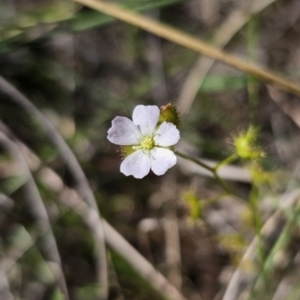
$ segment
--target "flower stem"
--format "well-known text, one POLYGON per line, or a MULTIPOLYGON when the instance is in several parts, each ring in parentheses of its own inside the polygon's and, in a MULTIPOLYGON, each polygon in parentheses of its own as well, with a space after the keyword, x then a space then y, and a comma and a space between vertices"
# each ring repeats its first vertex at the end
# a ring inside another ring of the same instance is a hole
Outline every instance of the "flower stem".
POLYGON ((199 160, 186 154, 182 153, 177 150, 175 150, 175 153, 179 156, 187 160, 191 161, 207 170, 213 173, 214 172, 214 168, 199 160))
POLYGON ((234 153, 218 163, 214 168, 216 171, 220 169, 221 167, 229 164, 238 158, 238 155, 235 153, 234 153))
MULTIPOLYGON (((202 161, 195 158, 189 155, 182 153, 179 151, 175 150, 175 153, 179 156, 196 164, 211 172, 213 176, 215 179, 223 189, 224 190, 226 194, 234 194, 228 187, 221 177, 218 175, 217 171, 220 166, 219 165, 219 164, 214 167, 212 167, 208 165, 202 161)), ((225 161, 221 162, 222 165, 228 163, 227 160, 223 160, 225 161)), ((231 159, 233 160, 233 156, 231 159)))

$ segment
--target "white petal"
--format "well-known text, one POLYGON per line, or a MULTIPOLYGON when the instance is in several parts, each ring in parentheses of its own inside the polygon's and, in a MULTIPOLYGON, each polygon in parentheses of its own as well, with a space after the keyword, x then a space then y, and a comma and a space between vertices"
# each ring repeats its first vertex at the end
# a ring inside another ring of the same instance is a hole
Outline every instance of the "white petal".
POLYGON ((179 140, 180 139, 180 135, 179 131, 174 124, 165 122, 163 122, 160 126, 156 132, 154 139, 156 145, 168 147, 169 146, 175 145, 179 140))
POLYGON ((151 152, 150 158, 151 160, 151 170, 157 175, 161 175, 165 174, 167 170, 175 165, 177 161, 177 158, 175 154, 171 150, 162 148, 154 148, 151 152))
POLYGON ((140 179, 147 175, 149 173, 150 169, 150 163, 149 152, 145 152, 141 150, 138 150, 126 157, 122 163, 121 162, 120 170, 123 174, 127 176, 131 175, 136 178, 140 179))
POLYGON ((131 120, 125 117, 116 117, 112 122, 112 126, 108 131, 108 135, 107 137, 109 141, 115 144, 120 145, 138 145, 140 142, 141 138, 141 134, 138 128, 134 124, 131 120))
POLYGON ((159 108, 156 106, 149 106, 139 105, 134 108, 133 115, 132 114, 133 123, 139 127, 143 136, 148 136, 152 135, 154 131, 158 121, 160 112, 159 108))

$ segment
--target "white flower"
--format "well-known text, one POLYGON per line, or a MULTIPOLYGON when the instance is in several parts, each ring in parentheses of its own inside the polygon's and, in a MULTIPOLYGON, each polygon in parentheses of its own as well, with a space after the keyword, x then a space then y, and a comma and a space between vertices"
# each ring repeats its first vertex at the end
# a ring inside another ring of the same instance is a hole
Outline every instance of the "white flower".
POLYGON ((127 176, 131 175, 137 178, 142 178, 150 172, 150 168, 156 175, 163 175, 167 170, 175 165, 177 161, 176 155, 174 153, 169 147, 174 145, 179 141, 180 137, 179 131, 173 123, 164 122, 159 126, 157 126, 160 114, 160 109, 156 106, 147 106, 139 105, 133 110, 132 121, 128 118, 124 117, 116 117, 112 122, 112 126, 108 131, 108 140, 115 144, 123 146, 132 146, 131 148, 133 152, 126 157, 121 164, 120 171, 127 176))

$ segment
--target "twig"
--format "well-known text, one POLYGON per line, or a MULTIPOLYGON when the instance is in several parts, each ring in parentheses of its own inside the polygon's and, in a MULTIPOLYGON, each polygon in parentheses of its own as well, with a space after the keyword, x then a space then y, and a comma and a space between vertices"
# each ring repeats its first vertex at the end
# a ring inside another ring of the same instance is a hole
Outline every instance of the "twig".
POLYGON ((95 237, 96 241, 97 241, 96 246, 97 272, 98 280, 101 288, 99 291, 99 297, 102 299, 107 299, 108 278, 107 269, 106 253, 103 228, 100 221, 101 217, 93 194, 90 188, 86 177, 81 167, 72 151, 50 121, 19 91, 11 84, 2 77, 0 75, 0 91, 8 96, 10 100, 21 106, 24 110, 36 120, 45 131, 49 138, 59 151, 66 164, 70 170, 76 182, 78 192, 81 196, 97 214, 99 219, 99 236, 95 237))
POLYGON ((161 23, 150 19, 114 4, 97 0, 72 0, 82 4, 121 20, 143 29, 178 44, 207 56, 223 62, 242 71, 250 74, 267 82, 269 82, 284 90, 294 94, 300 96, 300 89, 298 85, 282 78, 271 71, 263 69, 257 66, 248 64, 232 55, 226 53, 215 47, 211 46, 199 39, 161 23))

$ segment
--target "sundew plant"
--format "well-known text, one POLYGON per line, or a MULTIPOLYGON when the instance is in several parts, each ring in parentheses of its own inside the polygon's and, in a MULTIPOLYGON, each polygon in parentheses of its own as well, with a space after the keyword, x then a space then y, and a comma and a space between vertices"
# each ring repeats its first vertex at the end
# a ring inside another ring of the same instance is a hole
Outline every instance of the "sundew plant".
MULTIPOLYGON (((156 106, 145 106, 139 105, 133 110, 132 121, 125 117, 116 117, 112 122, 112 126, 108 132, 108 140, 113 143, 122 146, 122 152, 124 156, 124 160, 121 165, 120 171, 127 176, 131 175, 136 178, 142 178, 148 174, 150 169, 157 175, 164 175, 168 169, 174 166, 177 160, 172 148, 179 141, 180 137, 179 131, 173 123, 168 122, 168 119, 164 120, 160 117, 160 109, 156 106), (158 120, 162 122, 158 126, 158 120)), ((174 116, 174 119, 178 119, 180 116, 174 116)), ((169 109, 172 110, 172 105, 169 109)))
POLYGON ((125 1, 81 0, 57 1, 7 0, 0 3, 0 300, 28 299, 33 300, 157 300, 300 300, 299 219, 299 71, 300 12, 299 1, 254 0, 250 1, 226 0, 129 0, 125 1))

